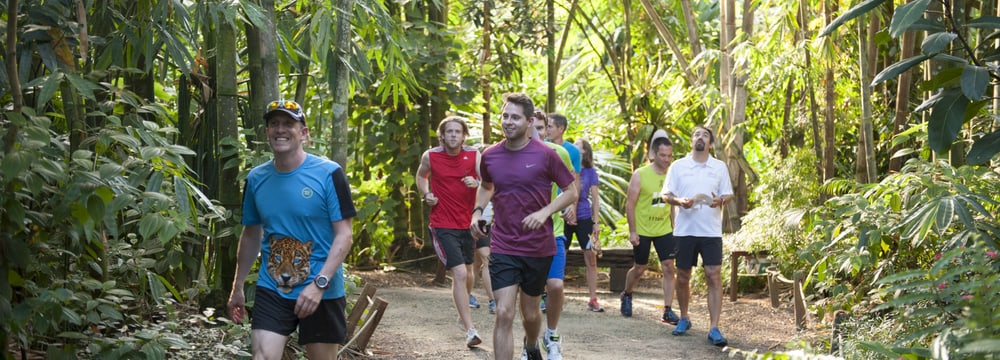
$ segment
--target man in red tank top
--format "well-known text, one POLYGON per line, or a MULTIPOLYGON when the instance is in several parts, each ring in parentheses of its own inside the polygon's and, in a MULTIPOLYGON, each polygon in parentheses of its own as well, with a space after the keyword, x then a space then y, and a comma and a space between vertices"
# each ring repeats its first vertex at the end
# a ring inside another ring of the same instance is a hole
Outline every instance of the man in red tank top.
POLYGON ((466 345, 471 348, 479 345, 482 341, 472 321, 468 299, 473 277, 471 275, 475 243, 468 226, 470 221, 480 177, 478 169, 481 157, 479 151, 464 144, 469 132, 465 118, 451 116, 442 120, 437 130, 440 145, 424 152, 416 176, 417 189, 422 193, 424 202, 431 207, 430 218, 430 225, 435 252, 447 270, 451 272, 454 303, 459 314, 461 325, 466 331, 466 345))

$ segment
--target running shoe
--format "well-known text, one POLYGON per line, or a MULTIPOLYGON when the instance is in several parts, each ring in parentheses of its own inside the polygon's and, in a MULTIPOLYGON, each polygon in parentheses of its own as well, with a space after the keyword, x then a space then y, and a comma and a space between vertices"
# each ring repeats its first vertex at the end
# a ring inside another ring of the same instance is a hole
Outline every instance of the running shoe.
POLYGON ((557 347, 560 342, 560 336, 555 332, 550 332, 546 329, 544 337, 541 345, 543 350, 550 351, 550 350, 554 343, 557 347))
POLYGON ((670 307, 667 307, 664 312, 662 317, 662 321, 669 324, 673 325, 677 325, 679 320, 679 317, 674 313, 670 307))
POLYGON ((491 314, 495 314, 496 312, 496 303, 494 299, 490 299, 488 305, 489 313, 491 314))
POLYGON ((471 329, 467 331, 466 342, 468 348, 473 348, 482 343, 482 339, 480 337, 478 333, 475 329, 471 329))
POLYGON ((672 335, 677 336, 685 334, 691 327, 691 323, 688 318, 684 317, 686 318, 681 318, 672 333, 672 335))
POLYGON ((728 343, 725 337, 721 333, 717 327, 713 327, 707 336, 710 343, 715 346, 721 347, 725 347, 728 343))
POLYGON ((561 351, 560 347, 561 347, 560 343, 554 341, 549 347, 547 351, 547 355, 546 360, 562 360, 561 351))
POLYGON ((547 297, 546 293, 542 293, 541 297, 540 308, 541 312, 544 313, 546 312, 546 297, 547 297))
POLYGON ((480 303, 478 301, 474 296, 470 294, 469 297, 469 304, 470 308, 472 308, 477 309, 481 307, 480 303))
POLYGON ((596 312, 603 312, 605 311, 600 305, 597 300, 597 298, 593 298, 588 302, 587 306, 589 311, 596 312))
POLYGON ((621 306, 620 311, 623 316, 628 317, 632 317, 632 294, 622 292, 620 298, 621 302, 621 306))
POLYGON ((526 340, 522 348, 521 359, 524 360, 543 360, 540 349, 537 346, 533 349, 529 350, 526 345, 526 340))

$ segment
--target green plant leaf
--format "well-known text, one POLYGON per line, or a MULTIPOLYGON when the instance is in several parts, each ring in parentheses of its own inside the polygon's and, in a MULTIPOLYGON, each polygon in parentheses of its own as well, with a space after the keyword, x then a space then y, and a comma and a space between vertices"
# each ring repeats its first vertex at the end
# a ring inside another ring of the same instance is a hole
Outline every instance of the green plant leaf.
POLYGON ((1000 17, 994 16, 983 16, 972 20, 966 23, 966 27, 985 29, 1000 29, 1000 17))
MULTIPOLYGON (((868 0, 850 9, 835 19, 822 30, 819 37, 823 37, 830 34, 846 22, 851 20, 866 13, 882 4, 885 0, 868 0)), ((927 1, 925 0, 917 0, 920 1, 927 1)))
POLYGON ((973 341, 965 346, 959 351, 962 353, 984 353, 995 354, 1000 353, 1000 339, 983 339, 981 340, 973 341))
POLYGON ((40 87, 39 98, 37 99, 37 103, 42 104, 48 104, 54 96, 59 87, 61 80, 65 75, 61 72, 53 72, 46 76, 44 83, 40 87))
POLYGON ((995 131, 975 140, 973 145, 967 156, 968 163, 974 165, 979 165, 987 162, 1000 151, 1000 131, 995 131))
POLYGON ((158 340, 169 347, 174 347, 186 349, 191 349, 194 347, 189 344, 181 337, 175 334, 165 334, 158 340))
POLYGON ((99 86, 92 82, 77 75, 73 73, 66 73, 66 78, 69 82, 76 90, 79 93, 85 97, 89 100, 97 100, 93 93, 96 91, 102 91, 103 89, 99 86))
POLYGON ((166 349, 161 345, 155 342, 148 342, 143 344, 140 351, 144 354, 146 359, 163 359, 167 358, 166 353, 166 349))
POLYGON ((932 57, 925 54, 921 54, 901 61, 893 64, 886 68, 877 75, 872 82, 871 86, 874 86, 880 83, 893 78, 924 61, 932 57))
POLYGON ((948 151, 952 143, 965 121, 965 112, 969 102, 967 98, 959 91, 955 89, 947 89, 942 91, 942 97, 940 101, 932 107, 931 113, 928 126, 928 139, 930 148, 934 150, 939 154, 943 154, 948 151))
POLYGON ((939 32, 930 35, 925 38, 921 44, 922 53, 928 55, 933 55, 946 49, 953 40, 957 38, 957 34, 949 32, 939 32))
POLYGON ((983 98, 990 79, 989 74, 989 70, 985 67, 968 64, 963 69, 961 79, 961 87, 964 95, 969 99, 975 101, 983 98))
POLYGON ((890 34, 893 38, 897 38, 907 31, 917 20, 921 19, 930 1, 931 0, 918 0, 903 4, 897 7, 890 22, 889 30, 890 34))
POLYGON ((937 208, 935 223, 935 230, 938 234, 942 234, 950 227, 955 214, 954 206, 955 199, 950 196, 939 199, 939 204, 937 208))
POLYGON ((150 295, 156 304, 163 305, 163 298, 167 291, 160 280, 158 275, 148 270, 146 273, 147 283, 149 287, 150 295))
POLYGON ((139 223, 139 230, 140 236, 144 239, 152 239, 156 233, 160 231, 164 224, 164 222, 160 216, 148 215, 150 216, 143 216, 139 223))
POLYGON ((106 204, 100 196, 95 194, 91 194, 91 195, 87 197, 87 210, 90 218, 97 222, 104 218, 106 204))

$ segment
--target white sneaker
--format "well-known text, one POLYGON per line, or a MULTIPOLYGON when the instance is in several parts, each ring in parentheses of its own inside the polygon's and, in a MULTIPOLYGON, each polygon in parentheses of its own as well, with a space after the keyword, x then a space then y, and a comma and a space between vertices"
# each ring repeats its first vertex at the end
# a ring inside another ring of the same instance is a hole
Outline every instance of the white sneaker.
MULTIPOLYGON (((550 347, 554 344, 558 346, 560 342, 560 336, 555 332, 550 333, 547 329, 542 338, 542 349, 546 351, 550 351, 550 347)), ((558 348, 557 351, 558 353, 558 348)))
POLYGON ((482 343, 482 339, 480 337, 478 333, 475 329, 469 329, 467 333, 466 341, 467 347, 472 348, 482 343))
POLYGON ((560 360, 562 359, 560 346, 560 342, 553 342, 549 344, 547 352, 547 360, 560 360))

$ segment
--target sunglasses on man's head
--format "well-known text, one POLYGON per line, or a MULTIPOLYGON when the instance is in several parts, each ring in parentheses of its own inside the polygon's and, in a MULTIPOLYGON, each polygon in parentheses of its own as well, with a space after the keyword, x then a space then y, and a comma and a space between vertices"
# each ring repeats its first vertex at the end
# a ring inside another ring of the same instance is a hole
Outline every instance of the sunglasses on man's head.
POLYGON ((289 110, 295 112, 301 112, 301 108, 297 103, 293 101, 288 101, 282 100, 280 101, 272 101, 268 106, 268 111, 279 109, 284 109, 289 110))

